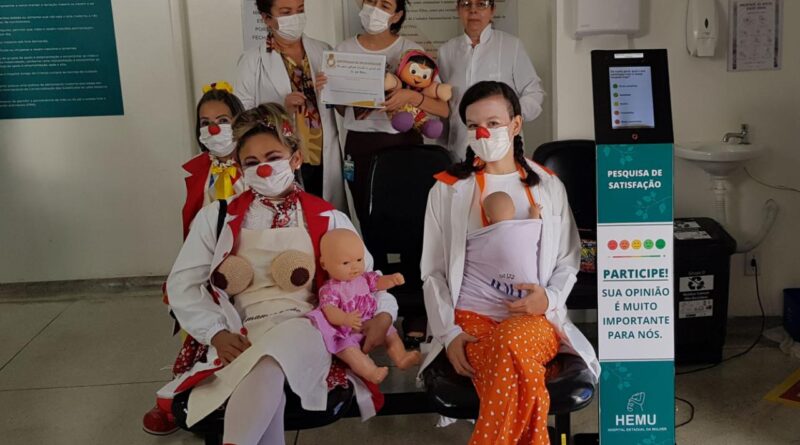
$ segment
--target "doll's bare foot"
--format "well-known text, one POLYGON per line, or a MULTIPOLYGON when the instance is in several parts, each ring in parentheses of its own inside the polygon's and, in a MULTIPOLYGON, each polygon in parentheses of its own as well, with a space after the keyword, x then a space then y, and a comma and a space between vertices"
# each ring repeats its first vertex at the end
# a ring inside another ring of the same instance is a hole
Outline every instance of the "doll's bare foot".
POLYGON ((395 363, 398 369, 403 370, 410 368, 417 365, 421 362, 421 355, 420 351, 408 351, 400 358, 395 363))
POLYGON ((376 385, 381 383, 387 377, 388 373, 388 367, 378 367, 368 375, 364 376, 367 380, 376 385))

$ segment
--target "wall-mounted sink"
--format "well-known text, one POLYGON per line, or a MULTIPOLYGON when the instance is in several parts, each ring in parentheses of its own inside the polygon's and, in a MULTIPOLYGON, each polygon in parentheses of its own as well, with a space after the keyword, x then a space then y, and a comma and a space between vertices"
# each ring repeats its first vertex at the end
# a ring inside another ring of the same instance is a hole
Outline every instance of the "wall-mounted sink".
POLYGON ((706 142, 689 142, 675 145, 675 153, 677 157, 691 161, 713 176, 718 177, 725 177, 729 175, 747 161, 760 157, 766 152, 766 148, 758 144, 747 144, 713 141, 706 142))

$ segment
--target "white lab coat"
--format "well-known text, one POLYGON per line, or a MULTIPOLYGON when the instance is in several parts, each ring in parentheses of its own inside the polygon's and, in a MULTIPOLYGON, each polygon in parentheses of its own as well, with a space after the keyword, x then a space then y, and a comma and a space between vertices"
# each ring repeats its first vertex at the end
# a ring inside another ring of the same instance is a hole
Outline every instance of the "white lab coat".
MULTIPOLYGON (((454 322, 455 310, 463 279, 469 216, 476 188, 476 182, 473 176, 450 185, 440 181, 435 184, 429 195, 425 221, 423 249, 421 264, 424 298, 429 324, 434 340, 421 368, 421 373, 462 330, 454 322)), ((539 255, 539 283, 545 288, 549 302, 545 316, 555 328, 561 341, 561 351, 579 355, 587 364, 597 378, 600 374, 600 366, 595 351, 590 343, 568 318, 566 301, 576 280, 580 258, 580 238, 567 199, 565 189, 560 180, 534 163, 529 163, 542 181, 531 190, 537 203, 542 206, 542 231, 539 255)))
POLYGON ((544 95, 540 79, 521 41, 513 35, 494 29, 489 24, 482 33, 479 44, 473 48, 469 37, 465 34, 451 39, 440 48, 437 61, 442 81, 454 87, 450 107, 449 129, 445 134, 446 138, 440 141, 452 154, 455 159, 464 159, 467 146, 467 129, 460 119, 459 108, 462 97, 469 87, 481 81, 500 81, 510 86, 519 96, 524 121, 533 121, 541 114, 544 95))
MULTIPOLYGON (((274 102, 284 105, 286 96, 292 92, 292 86, 281 55, 277 51, 267 52, 266 43, 243 52, 238 63, 238 77, 234 89, 235 94, 242 102, 246 110, 263 103, 274 102)), ((323 194, 322 198, 334 205, 338 210, 346 211, 347 207, 342 172, 342 154, 335 117, 333 108, 328 110, 317 95, 317 105, 321 116, 323 131, 323 151, 322 155, 323 173, 323 194)), ((322 52, 331 49, 328 44, 303 35, 302 42, 311 66, 312 76, 316 76, 319 68, 322 64, 322 52)))

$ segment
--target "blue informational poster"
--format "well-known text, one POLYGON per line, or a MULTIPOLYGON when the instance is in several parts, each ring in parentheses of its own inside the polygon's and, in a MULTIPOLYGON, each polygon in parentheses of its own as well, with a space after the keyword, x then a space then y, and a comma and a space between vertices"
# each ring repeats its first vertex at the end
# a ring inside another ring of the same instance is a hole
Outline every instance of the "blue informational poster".
POLYGON ((111 0, 74 1, 54 0, 4 0, 0 5, 0 119, 118 115, 123 115, 123 108, 111 0))

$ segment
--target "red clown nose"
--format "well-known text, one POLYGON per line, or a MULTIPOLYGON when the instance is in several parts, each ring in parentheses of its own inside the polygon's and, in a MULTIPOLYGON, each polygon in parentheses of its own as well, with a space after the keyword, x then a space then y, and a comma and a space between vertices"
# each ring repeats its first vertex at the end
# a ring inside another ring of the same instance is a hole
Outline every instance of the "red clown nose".
POLYGON ((490 132, 487 128, 483 127, 478 127, 476 131, 476 139, 482 139, 486 138, 487 139, 491 137, 491 133, 490 132))
POLYGON ((259 177, 266 178, 270 176, 273 172, 273 170, 271 166, 267 165, 262 165, 257 168, 256 174, 257 173, 259 177))
POLYGON ((210 135, 214 136, 219 134, 221 131, 220 127, 218 125, 214 124, 210 124, 208 127, 208 131, 210 135))

